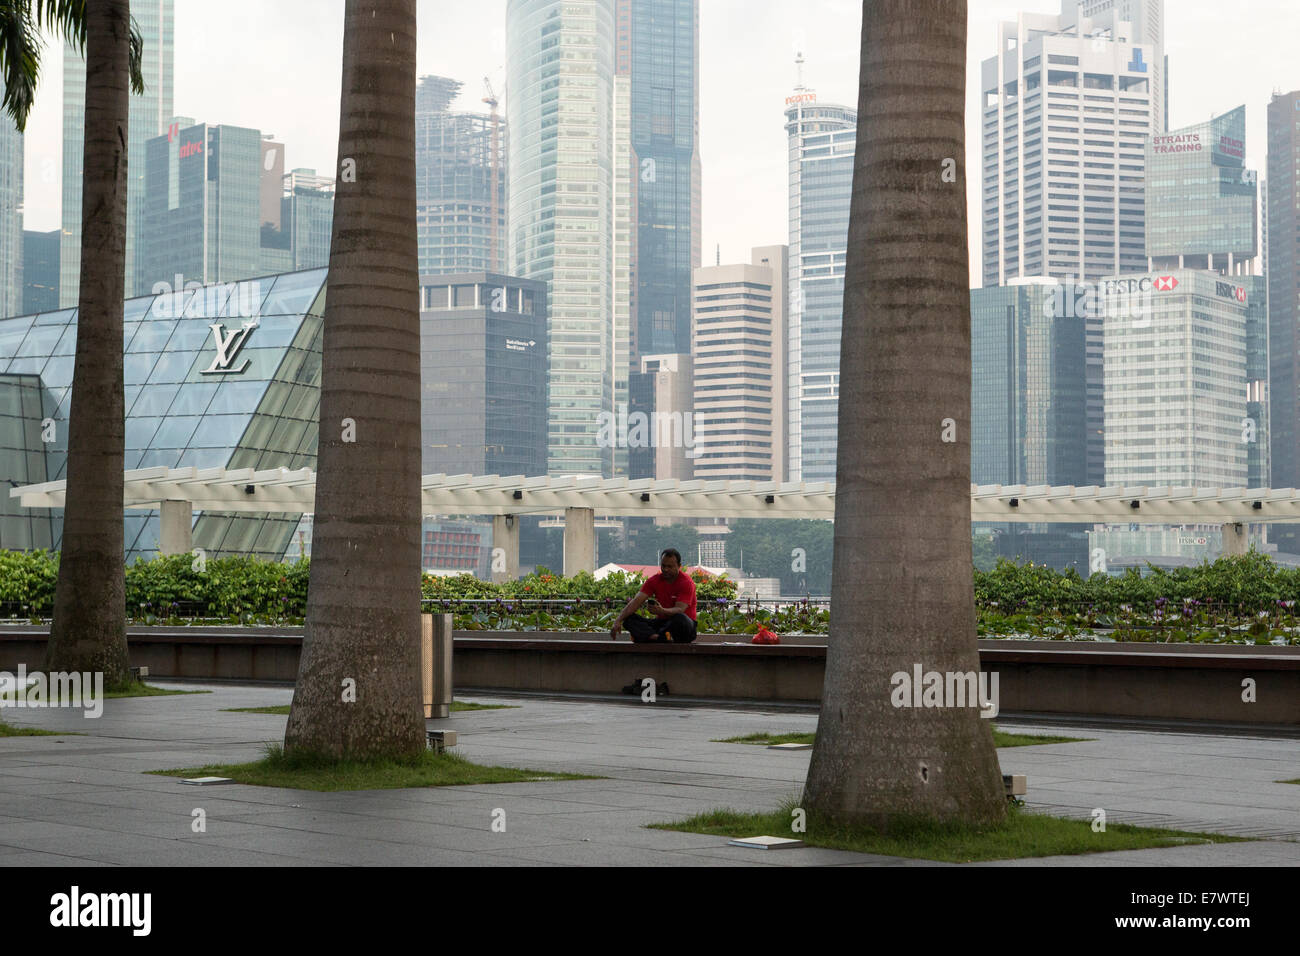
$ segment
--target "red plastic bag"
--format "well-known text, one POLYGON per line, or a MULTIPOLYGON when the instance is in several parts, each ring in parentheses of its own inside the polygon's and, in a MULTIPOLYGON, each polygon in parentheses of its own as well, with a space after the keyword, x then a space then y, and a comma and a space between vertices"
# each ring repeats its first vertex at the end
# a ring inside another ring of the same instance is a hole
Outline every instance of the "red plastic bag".
POLYGON ((762 626, 761 625, 751 642, 753 644, 769 644, 774 645, 780 643, 779 636, 762 626))

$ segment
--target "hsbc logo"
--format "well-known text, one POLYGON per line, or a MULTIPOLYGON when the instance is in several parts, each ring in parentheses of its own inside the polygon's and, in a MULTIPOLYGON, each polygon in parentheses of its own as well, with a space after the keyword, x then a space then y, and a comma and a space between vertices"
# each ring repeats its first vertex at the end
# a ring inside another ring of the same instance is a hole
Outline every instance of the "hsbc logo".
POLYGON ((1156 278, 1153 283, 1155 291, 1172 291, 1176 289, 1179 283, 1176 277, 1172 276, 1162 276, 1156 278))
POLYGON ((1242 304, 1247 304, 1246 291, 1244 287, 1239 287, 1226 282, 1216 281, 1216 295, 1222 297, 1233 299, 1242 304))

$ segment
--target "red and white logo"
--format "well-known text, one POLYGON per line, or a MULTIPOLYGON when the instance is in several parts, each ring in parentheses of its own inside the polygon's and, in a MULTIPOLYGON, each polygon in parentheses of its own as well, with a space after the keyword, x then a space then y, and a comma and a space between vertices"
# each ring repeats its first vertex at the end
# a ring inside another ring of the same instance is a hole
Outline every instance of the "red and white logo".
POLYGON ((1246 291, 1244 287, 1237 287, 1235 290, 1236 299, 1241 303, 1246 303, 1246 291))
POLYGON ((1179 284, 1177 278, 1173 276, 1162 276, 1155 279, 1154 285, 1155 291, 1173 291, 1179 284))

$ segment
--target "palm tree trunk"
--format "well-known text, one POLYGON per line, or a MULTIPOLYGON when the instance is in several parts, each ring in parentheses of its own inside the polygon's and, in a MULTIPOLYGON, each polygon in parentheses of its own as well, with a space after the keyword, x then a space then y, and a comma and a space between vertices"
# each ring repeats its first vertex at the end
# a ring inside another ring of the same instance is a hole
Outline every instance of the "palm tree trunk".
POLYGON ((129 678, 125 623, 123 487, 124 447, 123 329, 129 103, 130 16, 128 0, 97 0, 86 8, 86 81, 82 240, 77 337, 69 421, 64 522, 55 604, 45 663, 48 671, 103 671, 105 686, 119 685, 129 678))
POLYGON ((285 736, 285 750, 337 758, 402 757, 426 749, 419 669, 421 544, 420 449, 420 354, 414 129, 416 0, 346 0, 339 157, 324 329, 318 468, 306 629, 297 685, 285 736))
POLYGON ((1000 820, 1006 809, 989 723, 972 707, 895 706, 896 673, 978 671, 970 525, 970 409, 971 365, 964 131, 967 0, 864 0, 859 109, 843 315, 831 626, 821 715, 803 802, 809 813, 882 827, 907 818, 983 822, 1000 820), (945 418, 956 426, 945 435, 945 418))

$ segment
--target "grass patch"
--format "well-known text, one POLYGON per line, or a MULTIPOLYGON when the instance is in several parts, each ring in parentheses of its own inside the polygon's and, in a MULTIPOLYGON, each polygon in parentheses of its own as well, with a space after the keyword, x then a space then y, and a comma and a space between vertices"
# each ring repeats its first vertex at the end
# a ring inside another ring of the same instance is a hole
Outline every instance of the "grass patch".
MULTIPOLYGON (((1087 741, 1093 738, 1076 738, 1061 736, 1019 734, 1004 732, 994 728, 993 733, 996 748, 1087 741)), ((716 739, 710 742, 768 745, 787 743, 814 744, 815 732, 778 734, 756 733, 743 736, 723 739, 716 739)))
POLYGON ((25 727, 15 727, 0 721, 0 737, 43 736, 65 736, 74 735, 79 736, 84 735, 76 732, 56 731, 25 727))
POLYGON ((266 757, 256 762, 148 772, 175 777, 222 776, 243 784, 320 791, 383 789, 560 780, 603 779, 597 776, 478 765, 457 754, 426 752, 410 761, 336 761, 300 755, 286 755, 279 744, 268 745, 266 757))
POLYGON ((805 833, 791 833, 792 812, 797 802, 790 801, 774 813, 742 813, 722 808, 677 822, 652 824, 650 828, 733 837, 764 835, 791 836, 813 846, 884 855, 959 863, 1175 846, 1195 843, 1248 842, 1243 838, 1213 834, 1138 827, 1125 824, 1109 824, 1104 832, 1093 832, 1089 822, 1033 814, 1010 805, 1004 824, 985 827, 927 822, 902 823, 885 834, 864 826, 835 825, 808 814, 805 833))
POLYGON ((1300 777, 1299 779, 1278 781, 1279 783, 1292 784, 1300 785, 1300 777))
MULTIPOLYGON (((495 705, 472 702, 452 701, 450 708, 451 712, 502 709, 518 709, 518 705, 495 705)), ((267 714, 287 716, 290 711, 290 705, 278 705, 280 706, 233 708, 225 708, 222 712, 238 712, 267 714)))

